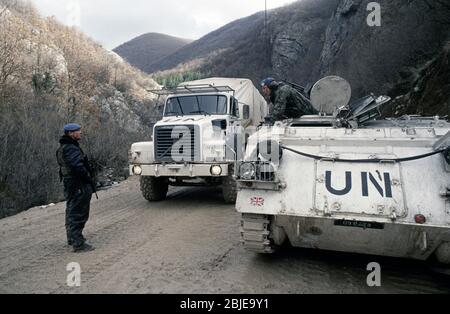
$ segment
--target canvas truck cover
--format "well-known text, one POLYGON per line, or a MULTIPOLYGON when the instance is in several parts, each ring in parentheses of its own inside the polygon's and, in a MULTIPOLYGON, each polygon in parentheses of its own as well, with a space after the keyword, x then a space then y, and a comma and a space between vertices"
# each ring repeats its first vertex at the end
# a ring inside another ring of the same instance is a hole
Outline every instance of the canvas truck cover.
POLYGON ((258 90, 249 79, 231 78, 209 78, 205 79, 187 82, 180 84, 180 86, 198 85, 227 86, 235 91, 235 97, 239 102, 239 109, 242 114, 243 110, 243 106, 247 104, 250 108, 250 121, 247 122, 245 126, 251 125, 256 126, 268 115, 269 111, 267 102, 258 90))

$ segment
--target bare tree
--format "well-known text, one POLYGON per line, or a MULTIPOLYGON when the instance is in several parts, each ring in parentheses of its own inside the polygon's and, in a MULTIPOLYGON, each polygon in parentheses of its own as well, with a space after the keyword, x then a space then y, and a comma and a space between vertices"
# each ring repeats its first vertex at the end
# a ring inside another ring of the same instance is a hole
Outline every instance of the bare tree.
MULTIPOLYGON (((152 104, 147 95, 146 88, 156 85, 150 77, 131 67, 128 63, 113 57, 99 45, 75 29, 63 25, 51 18, 41 19, 31 5, 19 0, 0 0, 0 219, 3 215, 3 208, 9 214, 21 209, 46 202, 54 202, 60 200, 61 192, 54 152, 57 149, 61 126, 70 118, 82 123, 89 134, 96 134, 90 139, 91 152, 98 161, 107 167, 121 169, 127 164, 127 150, 130 144, 144 139, 144 134, 130 133, 124 130, 123 119, 119 122, 113 112, 115 107, 133 112, 144 106, 151 108, 152 104), (113 84, 116 76, 118 85, 123 87, 120 94, 113 84), (26 175, 17 175, 17 168, 27 170, 26 175), (102 110, 106 106, 109 110, 102 110)), ((146 112, 139 112, 141 119, 146 112)))
POLYGON ((0 21, 1 28, 0 29, 0 97, 5 97, 8 81, 13 78, 17 78, 23 72, 25 64, 22 55, 24 48, 24 41, 27 37, 27 31, 24 24, 18 20, 13 18, 9 18, 4 20, 0 21))

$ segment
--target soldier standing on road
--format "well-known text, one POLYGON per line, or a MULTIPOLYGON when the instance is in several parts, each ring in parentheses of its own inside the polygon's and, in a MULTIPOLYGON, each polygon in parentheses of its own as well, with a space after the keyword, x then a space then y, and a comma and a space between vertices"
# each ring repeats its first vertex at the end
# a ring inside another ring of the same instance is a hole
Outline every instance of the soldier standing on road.
POLYGON ((272 108, 270 117, 272 122, 299 118, 304 115, 318 114, 317 110, 314 109, 312 105, 303 99, 297 90, 290 86, 282 83, 277 82, 272 78, 267 78, 261 82, 262 89, 264 94, 269 97, 273 106, 272 108))
POLYGON ((64 192, 67 204, 66 211, 66 228, 68 244, 73 247, 73 252, 85 252, 94 250, 94 247, 86 243, 86 240, 83 235, 83 230, 89 218, 91 197, 94 191, 88 159, 80 147, 79 142, 82 137, 81 126, 77 124, 69 124, 64 127, 64 134, 59 141, 61 145, 57 152, 57 158, 60 169, 60 177, 64 184, 64 192))

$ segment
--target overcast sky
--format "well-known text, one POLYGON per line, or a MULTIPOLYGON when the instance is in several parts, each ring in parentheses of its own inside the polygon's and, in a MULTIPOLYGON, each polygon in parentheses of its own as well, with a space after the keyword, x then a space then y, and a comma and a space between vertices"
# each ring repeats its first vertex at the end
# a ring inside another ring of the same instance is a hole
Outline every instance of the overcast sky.
MULTIPOLYGON (((197 39, 218 28, 236 19, 264 10, 266 0, 127 0, 31 0, 43 16, 54 16, 61 22, 69 26, 78 25, 82 31, 109 49, 113 48, 139 35, 150 32, 156 32, 184 38, 197 39)), ((294 0, 267 0, 268 8, 274 8, 296 1, 294 0)))

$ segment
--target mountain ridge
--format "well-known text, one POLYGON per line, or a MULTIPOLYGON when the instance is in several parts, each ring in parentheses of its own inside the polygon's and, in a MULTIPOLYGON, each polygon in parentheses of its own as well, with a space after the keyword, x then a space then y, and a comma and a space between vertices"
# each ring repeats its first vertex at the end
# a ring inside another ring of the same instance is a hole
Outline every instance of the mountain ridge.
POLYGON ((138 36, 128 41, 113 49, 113 51, 129 62, 129 63, 147 73, 153 73, 158 67, 158 62, 165 57, 173 53, 193 41, 192 40, 154 32, 150 32, 138 36))
POLYGON ((338 75, 348 80, 352 86, 354 100, 370 93, 385 94, 393 98, 391 114, 450 115, 449 79, 450 67, 447 60, 450 37, 450 7, 443 1, 430 2, 426 0, 408 1, 378 1, 381 7, 381 27, 372 27, 367 22, 371 0, 302 0, 268 12, 267 29, 266 33, 263 12, 234 21, 182 48, 159 62, 160 72, 153 75, 161 85, 165 81, 177 83, 177 79, 191 78, 194 72, 196 78, 210 76, 235 77, 248 77, 256 84, 263 78, 269 76, 307 86, 328 75, 338 75), (439 96, 422 98, 418 93, 439 96))

